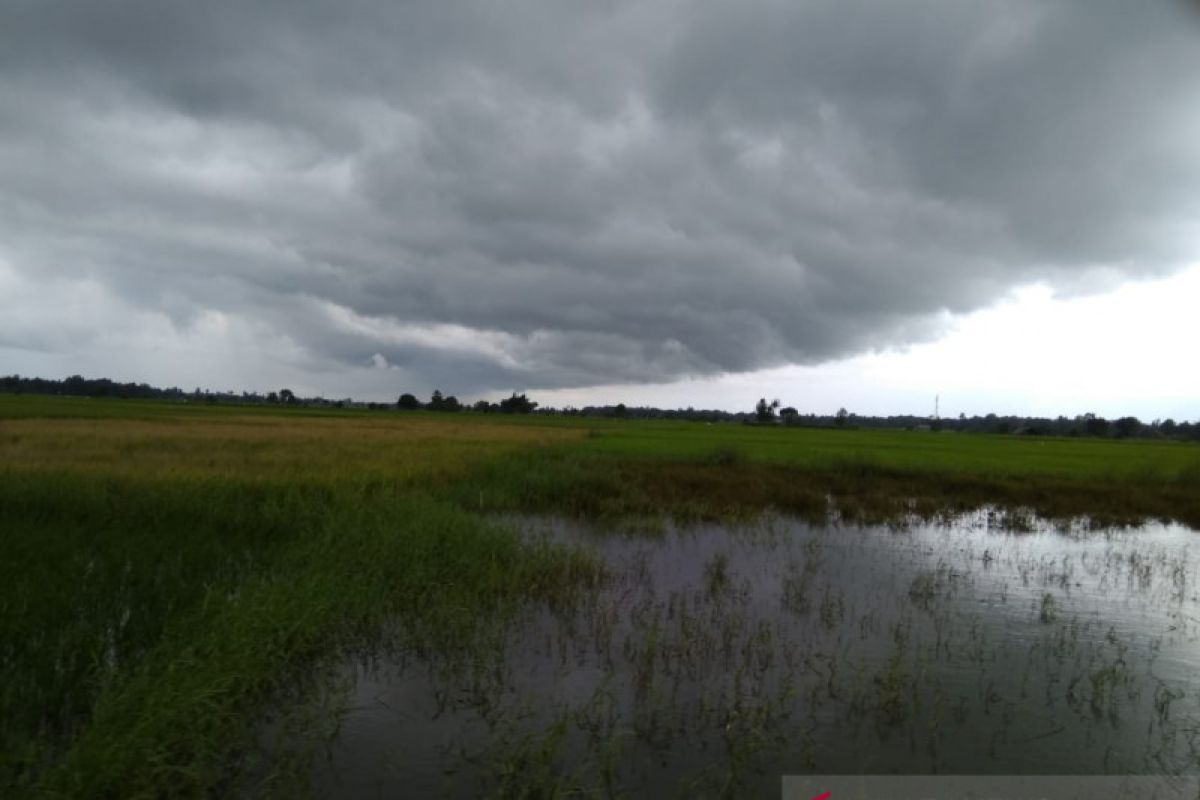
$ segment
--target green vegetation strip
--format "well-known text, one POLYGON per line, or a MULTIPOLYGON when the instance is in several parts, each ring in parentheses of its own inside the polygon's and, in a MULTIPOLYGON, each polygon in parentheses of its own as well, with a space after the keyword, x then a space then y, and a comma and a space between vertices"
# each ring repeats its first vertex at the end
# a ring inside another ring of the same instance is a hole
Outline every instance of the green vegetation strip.
POLYGON ((1200 469, 1189 467, 1172 472, 1151 470, 1122 476, 926 468, 919 470, 887 466, 885 462, 861 457, 812 463, 775 464, 721 449, 692 460, 659 457, 638 459, 566 446, 533 454, 514 454, 484 467, 450 487, 463 507, 493 512, 548 513, 597 520, 651 520, 669 515, 679 521, 743 519, 771 509, 820 524, 833 520, 866 524, 944 520, 988 506, 1004 510, 1010 522, 1035 516, 1066 522, 1084 519, 1093 527, 1138 525, 1150 520, 1175 521, 1200 529, 1200 469))

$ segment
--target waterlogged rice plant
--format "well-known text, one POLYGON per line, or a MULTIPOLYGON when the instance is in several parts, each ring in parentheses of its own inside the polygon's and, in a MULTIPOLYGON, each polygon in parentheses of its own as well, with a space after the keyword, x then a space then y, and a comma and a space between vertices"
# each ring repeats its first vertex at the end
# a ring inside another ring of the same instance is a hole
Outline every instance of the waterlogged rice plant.
POLYGON ((1040 604, 1039 615, 1040 621, 1044 624, 1049 624, 1054 622, 1057 615, 1057 604, 1054 597, 1050 592, 1043 594, 1040 604))

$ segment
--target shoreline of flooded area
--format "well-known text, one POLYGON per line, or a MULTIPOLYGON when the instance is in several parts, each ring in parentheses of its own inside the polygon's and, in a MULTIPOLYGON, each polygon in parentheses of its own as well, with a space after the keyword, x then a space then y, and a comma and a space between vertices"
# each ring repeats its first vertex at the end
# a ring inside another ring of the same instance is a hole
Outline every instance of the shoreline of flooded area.
POLYGON ((608 564, 609 579, 567 608, 525 607, 507 625, 490 627, 458 655, 419 653, 388 647, 345 663, 341 677, 351 686, 338 731, 313 772, 317 795, 477 796, 527 788, 602 795, 777 796, 784 774, 1197 774, 1200 766, 1200 614, 1195 531, 1172 525, 1098 531, 1043 527, 1022 533, 994 526, 985 511, 949 525, 887 527, 815 526, 768 515, 748 525, 670 526, 650 535, 538 517, 508 520, 530 537, 595 551, 608 564))

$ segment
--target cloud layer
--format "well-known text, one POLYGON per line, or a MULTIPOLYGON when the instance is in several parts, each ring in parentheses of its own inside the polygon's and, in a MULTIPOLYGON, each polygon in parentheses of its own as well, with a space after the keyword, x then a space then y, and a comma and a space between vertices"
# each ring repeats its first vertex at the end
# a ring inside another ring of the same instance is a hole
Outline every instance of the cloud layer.
MULTIPOLYGON (((1125 278, 1164 274, 1196 259, 1200 228, 1200 17, 1182 2, 1130 3, 1125 0, 807 0, 532 2, 143 2, 86 3, 14 0, 0 14, 0 269, 26 288, 0 327, 0 347, 53 354, 109 327, 159 337, 162 326, 197 337, 219 319, 244 332, 242 364, 285 358, 297 373, 335 372, 348 366, 401 371, 396 382, 461 391, 641 382, 818 362, 933 338, 948 316, 992 305, 1016 286, 1040 280, 1065 292, 1088 292, 1125 278), (74 313, 54 299, 101 291, 113 313, 74 313)), ((97 369, 121 377, 118 363, 97 369)))

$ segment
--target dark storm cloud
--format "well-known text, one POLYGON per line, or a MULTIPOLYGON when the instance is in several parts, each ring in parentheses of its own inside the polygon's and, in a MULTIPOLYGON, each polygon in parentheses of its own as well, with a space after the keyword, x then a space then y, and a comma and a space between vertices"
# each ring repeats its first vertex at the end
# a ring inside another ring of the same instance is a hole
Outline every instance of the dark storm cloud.
MULTIPOLYGON (((1181 3, 1108 0, 623 2, 75 3, 10 0, 0 12, 0 266, 28 281, 85 280, 100 284, 134 308, 160 311, 181 327, 210 310, 253 321, 294 342, 315 369, 386 363, 410 380, 467 390, 645 381, 825 360, 935 336, 944 314, 981 308, 1021 283, 1044 280, 1065 291, 1086 291, 1100 280, 1163 273, 1193 259, 1200 215, 1200 21, 1181 3)), ((11 323, 0 327, 0 345, 25 348, 58 340, 11 323)), ((52 307, 20 319, 54 319, 52 307)))

